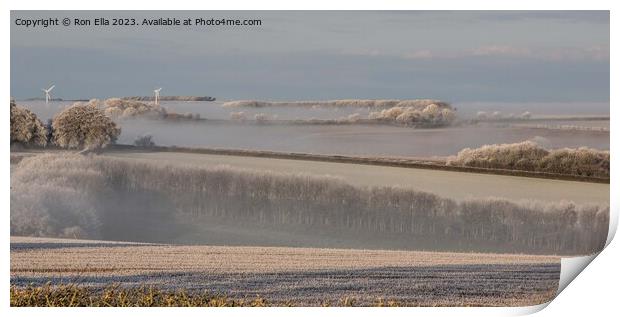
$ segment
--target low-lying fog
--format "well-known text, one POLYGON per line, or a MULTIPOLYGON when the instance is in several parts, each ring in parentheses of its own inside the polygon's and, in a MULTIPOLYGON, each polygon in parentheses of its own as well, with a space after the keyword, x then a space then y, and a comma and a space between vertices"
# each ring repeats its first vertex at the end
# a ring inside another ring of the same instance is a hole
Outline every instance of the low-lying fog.
POLYGON ((150 134, 157 145, 249 149, 327 154, 385 156, 442 156, 453 155, 465 147, 477 147, 487 144, 520 142, 529 139, 544 140, 543 145, 548 148, 579 147, 586 146, 599 149, 609 149, 609 133, 578 131, 565 131, 542 129, 478 127, 431 129, 417 129, 393 126, 343 125, 271 125, 214 123, 194 122, 195 123, 136 120, 121 121, 122 130, 118 143, 131 144, 139 135, 150 134))
MULTIPOLYGON (((357 107, 270 107, 258 108, 236 107, 225 108, 221 107, 224 102, 197 102, 163 101, 161 105, 171 111, 182 113, 198 113, 202 118, 217 119, 229 119, 231 112, 244 112, 248 118, 253 118, 255 114, 263 113, 272 118, 277 115, 277 119, 335 119, 357 113, 364 117, 376 109, 357 107)), ((460 118, 475 118, 478 111, 492 112, 499 111, 505 116, 512 114, 518 115, 527 111, 531 112, 534 116, 551 115, 565 116, 572 115, 590 115, 609 116, 610 107, 608 102, 576 102, 518 103, 494 102, 466 102, 462 103, 455 103, 451 105, 457 108, 457 113, 460 118)), ((45 121, 73 102, 69 101, 52 101, 46 106, 44 101, 37 100, 33 101, 18 101, 17 103, 26 107, 34 112, 41 120, 45 121)))
MULTIPOLYGON (((366 117, 370 110, 366 108, 344 107, 340 108, 284 107, 247 108, 243 107, 222 108, 220 102, 161 102, 166 109, 179 113, 198 113, 204 119, 229 119, 231 112, 244 112, 250 122, 244 124, 239 122, 169 121, 141 120, 119 120, 122 130, 118 143, 131 145, 138 136, 150 134, 157 145, 168 146, 208 147, 263 150, 325 154, 382 156, 442 156, 453 155, 464 148, 499 143, 512 143, 532 139, 544 141, 542 145, 549 148, 576 147, 585 146, 605 150, 609 149, 609 133, 597 131, 564 131, 549 129, 531 128, 540 125, 554 127, 565 124, 584 126, 609 127, 609 121, 540 121, 513 123, 522 127, 497 127, 494 123, 476 127, 457 127, 437 129, 416 129, 405 127, 377 125, 259 125, 254 122, 254 114, 265 113, 270 119, 308 119, 312 118, 335 119, 357 112, 366 117)), ((530 110, 534 115, 605 115, 609 113, 608 103, 570 104, 549 103, 541 104, 526 103, 521 104, 513 103, 493 104, 487 103, 456 104, 460 118, 472 117, 478 111, 501 110, 504 115, 530 110)), ((65 101, 53 101, 47 107, 43 101, 22 101, 17 102, 36 113, 44 122, 73 102, 65 101)))

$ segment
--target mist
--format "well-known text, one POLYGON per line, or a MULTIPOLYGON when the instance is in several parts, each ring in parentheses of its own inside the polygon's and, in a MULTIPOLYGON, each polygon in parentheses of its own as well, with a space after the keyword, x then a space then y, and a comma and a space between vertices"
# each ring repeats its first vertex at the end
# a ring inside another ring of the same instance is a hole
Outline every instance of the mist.
POLYGON ((498 199, 472 199, 461 202, 427 193, 390 186, 379 187, 353 186, 335 177, 277 173, 218 166, 206 168, 175 166, 163 166, 114 158, 73 154, 44 154, 23 159, 15 168, 11 180, 11 235, 66 237, 170 243, 270 245, 466 251, 543 253, 550 254, 587 254, 600 250, 606 241, 609 216, 609 205, 579 205, 569 202, 546 203, 530 201, 514 202, 498 199))

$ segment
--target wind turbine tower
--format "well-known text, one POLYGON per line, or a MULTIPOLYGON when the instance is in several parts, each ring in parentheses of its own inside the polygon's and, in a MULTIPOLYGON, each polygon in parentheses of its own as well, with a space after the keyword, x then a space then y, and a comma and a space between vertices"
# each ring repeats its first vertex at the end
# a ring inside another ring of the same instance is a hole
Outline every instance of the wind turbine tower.
POLYGON ((52 85, 47 89, 40 89, 45 93, 45 97, 46 107, 51 99, 51 97, 50 92, 52 91, 55 86, 56 85, 52 85))
POLYGON ((156 105, 159 105, 159 100, 160 92, 162 89, 163 88, 159 88, 154 90, 154 100, 156 105))

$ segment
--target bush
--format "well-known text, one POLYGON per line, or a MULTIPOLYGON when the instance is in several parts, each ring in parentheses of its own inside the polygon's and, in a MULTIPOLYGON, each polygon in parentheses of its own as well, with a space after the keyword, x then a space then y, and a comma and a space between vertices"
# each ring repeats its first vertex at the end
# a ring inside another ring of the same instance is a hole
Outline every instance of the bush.
POLYGON ((47 143, 47 130, 43 124, 34 113, 27 109, 16 105, 12 100, 10 106, 10 139, 11 143, 20 143, 26 145, 32 145, 45 146, 47 143))
POLYGON ((245 113, 246 112, 231 112, 230 115, 230 119, 236 121, 244 121, 248 118, 247 117, 245 113))
POLYGON ((141 136, 138 136, 134 142, 134 145, 141 147, 151 147, 155 146, 155 144, 153 140, 151 135, 145 135, 141 136))
POLYGON ((123 118, 130 118, 135 116, 138 114, 138 110, 135 108, 130 107, 123 110, 122 115, 123 118))
POLYGON ((544 157, 538 165, 539 170, 554 173, 566 173, 567 170, 577 175, 601 177, 610 177, 610 155, 608 151, 600 151, 584 147, 573 149, 568 148, 555 150, 551 151, 548 156, 544 157))
POLYGON ((456 157, 448 161, 448 165, 467 166, 485 168, 510 169, 575 175, 608 178, 610 174, 610 156, 609 151, 603 151, 587 148, 547 150, 533 141, 527 141, 519 143, 486 145, 475 149, 467 148, 459 152, 456 157))
POLYGON ((451 124, 456 119, 455 111, 446 105, 430 104, 423 108, 417 108, 412 106, 406 107, 402 107, 398 106, 383 110, 379 112, 371 112, 369 115, 369 119, 381 121, 385 121, 398 123, 406 125, 437 126, 442 126, 451 124))
POLYGON ((104 147, 108 144, 114 142, 120 134, 120 129, 116 125, 98 106, 98 101, 92 101, 88 103, 76 103, 64 110, 53 119, 52 125, 54 132, 54 143, 61 147, 68 148, 73 148, 96 149, 104 147))
POLYGON ((109 107, 104 109, 104 113, 109 117, 112 119, 116 119, 122 117, 123 115, 123 110, 122 110, 118 107, 109 107))
POLYGON ((259 113, 254 115, 256 123, 266 123, 269 119, 268 115, 267 115, 263 113, 259 113))
POLYGON ((126 119, 138 117, 153 118, 161 118, 165 117, 167 112, 165 108, 153 103, 145 103, 140 101, 116 98, 109 98, 104 101, 102 106, 106 115, 107 115, 113 119, 126 119))
POLYGON ((345 117, 341 117, 336 120, 336 122, 341 123, 356 123, 361 121, 362 117, 359 113, 354 113, 345 117))

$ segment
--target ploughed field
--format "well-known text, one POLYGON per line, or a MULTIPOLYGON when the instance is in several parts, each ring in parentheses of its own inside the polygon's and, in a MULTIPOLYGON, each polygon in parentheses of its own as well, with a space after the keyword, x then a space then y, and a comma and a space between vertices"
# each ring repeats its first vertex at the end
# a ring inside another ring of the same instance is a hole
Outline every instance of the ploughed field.
POLYGON ((113 284, 120 288, 153 287, 167 291, 208 292, 238 299, 262 297, 270 305, 376 305, 377 301, 387 300, 398 305, 449 306, 473 305, 478 306, 521 306, 538 304, 551 300, 557 290, 560 271, 560 258, 551 256, 468 253, 302 248, 264 247, 196 246, 39 238, 11 237, 11 285, 17 289, 44 285, 51 281, 51 287, 66 284, 88 287, 94 294, 113 284))
POLYGON ((522 200, 552 202, 569 201, 581 204, 609 204, 609 184, 592 183, 499 175, 494 175, 448 171, 338 163, 252 157, 186 153, 158 152, 109 151, 104 155, 128 159, 143 160, 153 163, 207 167, 226 165, 237 168, 298 174, 327 175, 334 176, 354 185, 367 186, 395 186, 427 192, 457 200, 494 197, 518 201, 522 200))

